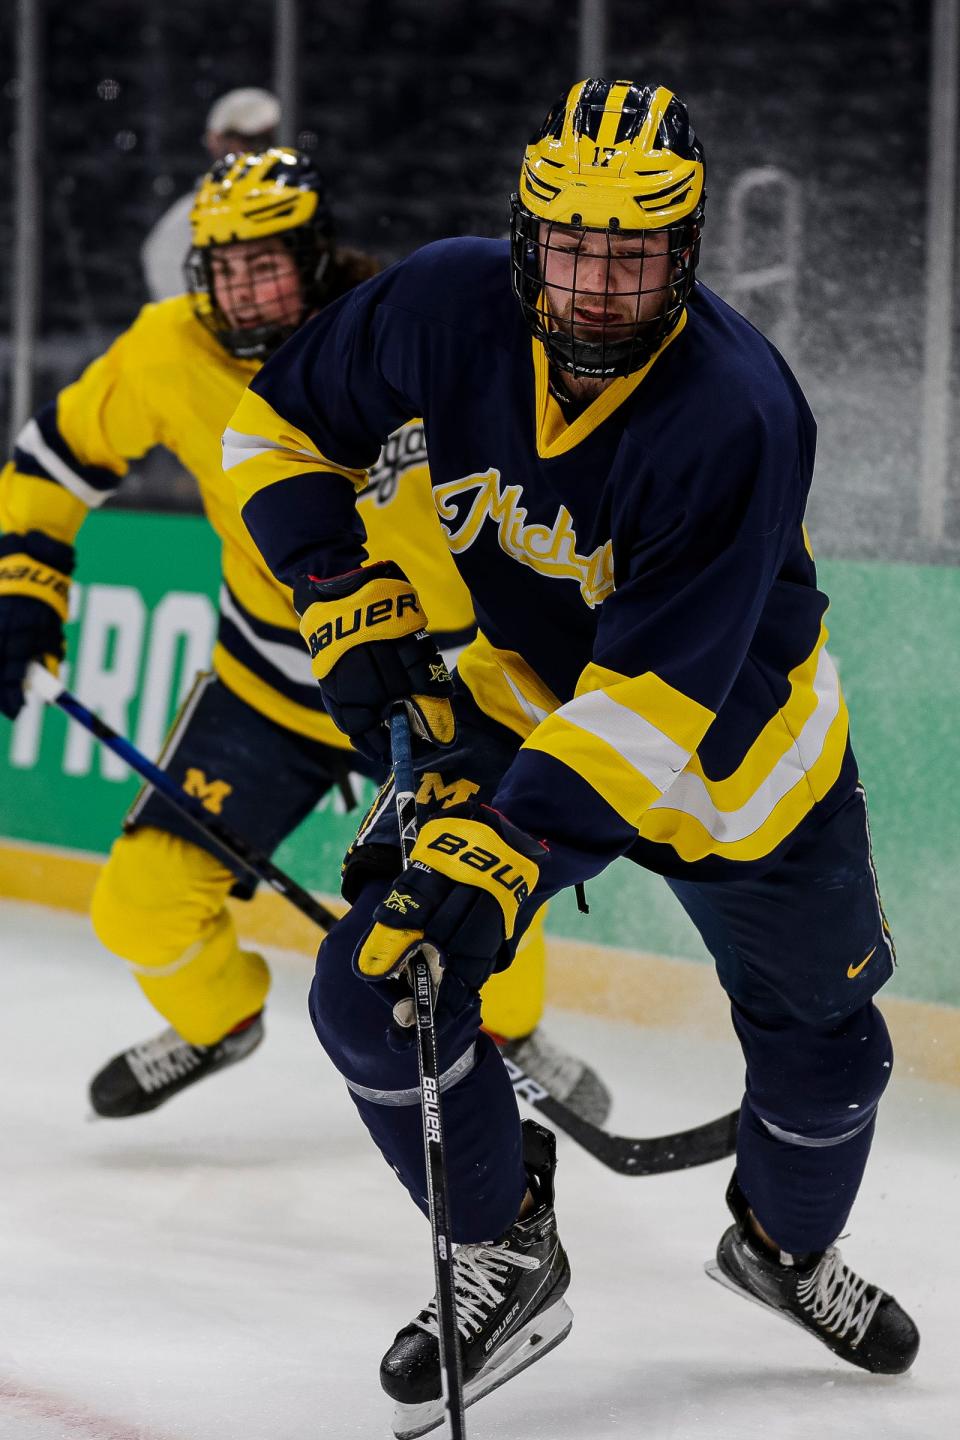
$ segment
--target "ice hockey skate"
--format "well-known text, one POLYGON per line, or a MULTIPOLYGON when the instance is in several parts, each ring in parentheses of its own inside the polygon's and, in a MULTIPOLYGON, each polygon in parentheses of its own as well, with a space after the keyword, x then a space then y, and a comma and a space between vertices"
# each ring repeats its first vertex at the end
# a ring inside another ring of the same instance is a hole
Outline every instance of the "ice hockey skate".
POLYGON ((910 1317, 890 1294, 862 1279, 845 1265, 836 1246, 808 1255, 790 1255, 781 1251, 778 1259, 755 1235, 749 1223, 747 1202, 733 1177, 727 1190, 727 1202, 737 1222, 721 1236, 715 1261, 707 1262, 706 1271, 713 1279, 749 1299, 779 1313, 809 1331, 839 1357, 872 1373, 901 1374, 911 1367, 919 1347, 919 1332, 910 1317))
MULTIPOLYGON (((458 1246, 453 1261, 464 1386, 464 1404, 469 1406, 547 1354, 568 1335, 574 1317, 563 1297, 570 1279, 569 1263, 557 1234, 554 1206, 555 1135, 529 1119, 523 1125, 524 1156, 534 1208, 496 1241, 458 1246)), ((395 1403, 393 1427, 398 1440, 413 1440, 440 1425, 444 1417, 440 1375, 436 1305, 435 1298, 397 1336, 381 1363, 381 1385, 395 1403)))
POLYGON ((211 1074, 244 1059, 254 1051, 264 1038, 262 1012, 240 1029, 234 1030, 214 1045, 191 1045, 172 1028, 115 1056, 91 1081, 89 1092, 91 1103, 97 1115, 108 1118, 125 1118, 145 1113, 157 1108, 182 1090, 211 1074))
POLYGON ((610 1091, 597 1073, 584 1061, 562 1049, 545 1035, 541 1027, 537 1027, 532 1033, 519 1039, 509 1040, 493 1034, 494 1039, 505 1055, 516 1062, 526 1074, 544 1087, 552 1097, 560 1101, 581 1118, 598 1127, 603 1127, 609 1116, 612 1100, 610 1091))

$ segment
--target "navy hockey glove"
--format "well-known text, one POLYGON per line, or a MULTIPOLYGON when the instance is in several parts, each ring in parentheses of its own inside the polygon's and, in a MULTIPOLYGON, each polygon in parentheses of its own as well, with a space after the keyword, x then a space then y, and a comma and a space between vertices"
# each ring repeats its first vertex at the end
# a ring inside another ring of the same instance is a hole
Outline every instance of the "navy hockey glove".
POLYGON ((68 615, 69 579, 74 567, 74 548, 37 531, 30 531, 25 534, 9 533, 0 537, 0 712, 12 719, 16 718, 24 702, 24 683, 28 666, 32 660, 42 661, 55 670, 65 652, 64 627, 68 615))
MULTIPOLYGON (((411 865, 396 880, 374 912, 374 925, 355 953, 353 966, 363 979, 380 980, 399 976, 420 948, 439 963, 442 980, 438 992, 436 1013, 438 1030, 476 1001, 479 990, 491 974, 508 966, 512 958, 511 941, 519 908, 535 888, 546 849, 491 808, 471 802, 430 820, 422 827, 411 854, 411 865)), ((412 1023, 412 1010, 406 1020, 395 1010, 399 1024, 412 1023)))
POLYGON ((389 755, 389 735, 384 723, 393 704, 404 701, 415 734, 438 745, 450 745, 455 737, 452 680, 442 657, 426 631, 427 620, 413 586, 394 561, 372 563, 348 574, 324 580, 306 576, 294 588, 294 604, 301 617, 300 629, 310 651, 313 670, 330 717, 361 751, 383 760, 389 755))

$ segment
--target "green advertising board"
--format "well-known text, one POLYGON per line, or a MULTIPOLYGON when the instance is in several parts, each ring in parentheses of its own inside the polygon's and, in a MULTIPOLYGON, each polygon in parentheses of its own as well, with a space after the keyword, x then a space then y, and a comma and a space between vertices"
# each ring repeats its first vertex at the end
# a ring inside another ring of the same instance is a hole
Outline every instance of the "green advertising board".
MULTIPOLYGON (((62 673, 69 686, 93 709, 152 758, 156 756, 176 712, 199 670, 207 669, 216 634, 220 543, 208 525, 197 517, 110 511, 89 516, 82 533, 68 629, 68 658, 62 673)), ((140 784, 127 766, 63 714, 33 701, 12 728, 0 717, 0 836, 105 855, 140 784)), ((293 856, 285 856, 305 885, 335 891, 341 855, 355 828, 338 797, 330 796, 293 843, 293 856)))
MULTIPOLYGON (((953 813, 960 768, 952 727, 960 706, 960 673, 956 664, 960 573, 946 568, 834 562, 820 565, 821 582, 831 596, 831 650, 840 671, 851 711, 855 745, 869 796, 879 876, 901 961, 894 987, 909 997, 960 1005, 960 975, 954 962, 955 875, 960 868, 960 829, 953 813)), ((88 705, 153 756, 196 671, 207 667, 216 629, 219 542, 200 518, 108 512, 91 516, 83 529, 68 646, 68 682, 88 705)), ((61 713, 32 702, 13 727, 0 718, 0 837, 105 855, 138 785, 125 766, 61 713)), ((567 937, 699 960, 704 958, 701 942, 661 880, 622 862, 589 885, 590 917, 579 916, 572 896, 560 896, 551 907, 548 929, 567 937)), ((280 848, 275 860, 309 888, 335 893, 340 857, 355 828, 355 816, 344 814, 339 797, 330 796, 280 848)))

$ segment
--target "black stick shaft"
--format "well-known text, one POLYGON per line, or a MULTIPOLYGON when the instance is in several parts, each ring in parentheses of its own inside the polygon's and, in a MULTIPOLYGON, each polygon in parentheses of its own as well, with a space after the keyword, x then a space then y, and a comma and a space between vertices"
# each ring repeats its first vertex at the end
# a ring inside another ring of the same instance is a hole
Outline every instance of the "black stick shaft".
MULTIPOLYGON (((452 1440, 466 1440, 460 1349, 456 1318, 456 1305, 441 1105, 439 1067, 434 1019, 434 995, 429 963, 421 950, 411 964, 415 1008, 428 1204, 433 1248, 441 1376, 444 1399, 452 1440)), ((391 750, 395 784, 395 796, 404 870, 408 867, 417 829, 415 787, 408 720, 402 705, 391 715, 391 750)))

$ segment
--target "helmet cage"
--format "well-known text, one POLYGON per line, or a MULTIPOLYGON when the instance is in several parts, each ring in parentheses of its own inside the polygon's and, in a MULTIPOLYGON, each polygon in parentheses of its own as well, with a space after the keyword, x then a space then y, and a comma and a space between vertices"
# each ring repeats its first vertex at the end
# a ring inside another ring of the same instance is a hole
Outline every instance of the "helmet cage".
MULTIPOLYGON (((323 304, 328 286, 327 272, 331 257, 331 246, 327 230, 312 224, 280 232, 267 238, 279 240, 294 258, 300 286, 300 306, 296 319, 280 321, 265 315, 262 322, 239 327, 230 323, 218 299, 217 291, 226 283, 223 278, 215 279, 212 261, 218 250, 226 246, 210 245, 190 248, 184 266, 184 274, 196 316, 218 343, 235 358, 249 360, 264 360, 296 331, 308 315, 323 304)), ((262 240, 232 241, 231 246, 241 244, 261 244, 262 240)))
POLYGON ((537 217, 515 193, 511 199, 511 263, 513 287, 529 330, 544 347, 555 368, 576 378, 610 379, 629 375, 642 368, 676 327, 695 283, 703 215, 702 201, 687 217, 661 229, 622 230, 614 217, 605 228, 577 225, 577 214, 570 225, 537 217), (611 263, 636 267, 636 289, 617 286, 615 306, 621 314, 624 299, 633 299, 633 315, 588 327, 570 318, 560 318, 551 312, 544 283, 545 263, 550 252, 558 250, 561 235, 568 258, 570 237, 589 233, 606 236, 607 263, 604 291, 584 291, 577 286, 579 255, 574 255, 571 282, 561 286, 551 280, 551 290, 561 289, 570 296, 570 316, 578 296, 605 303, 610 301, 609 277, 611 263), (640 247, 635 259, 614 254, 611 239, 640 240, 666 235, 671 270, 667 284, 644 284, 645 255, 640 247), (663 297, 659 307, 651 316, 646 298, 659 291, 663 297))

